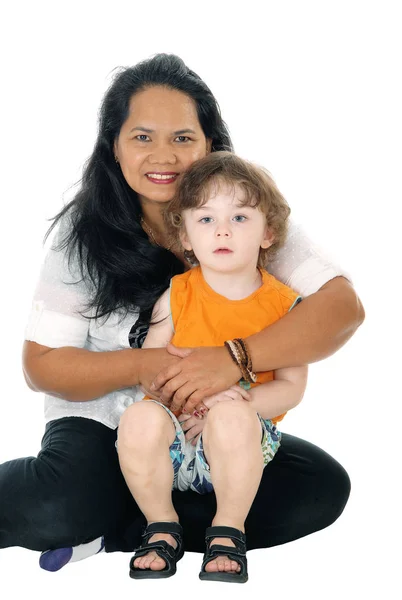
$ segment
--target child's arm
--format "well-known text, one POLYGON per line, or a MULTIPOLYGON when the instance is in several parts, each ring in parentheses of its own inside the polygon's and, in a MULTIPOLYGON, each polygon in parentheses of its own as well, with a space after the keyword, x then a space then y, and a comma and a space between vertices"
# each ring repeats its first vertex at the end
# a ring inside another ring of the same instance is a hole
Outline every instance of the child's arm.
POLYGON ((170 293, 169 287, 156 302, 152 313, 151 322, 147 335, 141 348, 154 348, 165 347, 172 338, 174 333, 173 326, 170 314, 170 301, 169 299, 170 293))
POLYGON ((302 399, 306 388, 308 367, 306 366, 277 369, 274 373, 274 380, 257 386, 249 390, 251 397, 250 403, 261 416, 264 419, 269 419, 282 414, 295 407, 302 399))

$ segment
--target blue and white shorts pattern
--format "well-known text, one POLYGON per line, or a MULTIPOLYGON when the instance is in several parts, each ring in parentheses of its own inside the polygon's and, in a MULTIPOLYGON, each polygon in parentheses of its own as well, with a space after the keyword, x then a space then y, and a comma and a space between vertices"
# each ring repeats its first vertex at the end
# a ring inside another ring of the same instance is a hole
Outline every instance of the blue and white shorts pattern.
MULTIPOLYGON (((176 437, 169 449, 174 471, 173 489, 177 489, 181 491, 191 490, 201 494, 205 494, 213 491, 213 487, 211 481, 210 470, 204 453, 202 435, 199 437, 195 446, 185 439, 185 435, 179 422, 175 415, 164 405, 154 400, 146 400, 154 402, 164 408, 170 416, 174 424, 176 431, 176 437)), ((280 445, 281 434, 271 420, 265 420, 259 415, 262 428, 262 435, 261 444, 265 466, 273 459, 280 445)))

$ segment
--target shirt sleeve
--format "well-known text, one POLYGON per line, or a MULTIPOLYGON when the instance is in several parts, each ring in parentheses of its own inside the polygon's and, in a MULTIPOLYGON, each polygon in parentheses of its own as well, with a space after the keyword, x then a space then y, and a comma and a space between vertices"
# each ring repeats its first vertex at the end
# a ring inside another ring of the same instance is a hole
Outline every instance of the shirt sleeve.
POLYGON ((86 310, 89 297, 87 286, 82 280, 77 262, 73 260, 69 263, 68 257, 65 249, 59 250, 55 249, 62 239, 68 225, 68 221, 65 217, 55 235, 53 243, 46 255, 39 277, 33 299, 32 306, 25 332, 25 339, 48 347, 55 348, 67 346, 84 347, 88 336, 89 326, 89 320, 80 314, 86 310))
POLYGON ((313 294, 321 288, 325 283, 338 276, 342 276, 352 281, 350 275, 330 258, 323 250, 312 242, 299 225, 290 220, 288 234, 285 244, 278 252, 274 259, 268 266, 268 270, 277 279, 294 290, 303 297, 313 294))

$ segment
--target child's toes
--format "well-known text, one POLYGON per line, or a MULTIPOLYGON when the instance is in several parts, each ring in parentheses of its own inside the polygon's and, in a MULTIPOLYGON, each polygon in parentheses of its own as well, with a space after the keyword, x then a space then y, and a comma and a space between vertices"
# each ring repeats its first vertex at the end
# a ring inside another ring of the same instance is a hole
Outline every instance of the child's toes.
POLYGON ((231 562, 227 557, 220 557, 220 559, 218 559, 219 571, 223 572, 228 571, 230 570, 230 566, 231 562))
POLYGON ((225 570, 226 572, 230 572, 234 570, 235 569, 233 561, 231 561, 228 557, 225 561, 225 570))
POLYGON ((166 564, 164 560, 161 557, 157 556, 150 562, 149 568, 152 570, 163 570, 166 564))
POLYGON ((240 567, 238 563, 234 561, 231 561, 230 564, 230 571, 234 572, 238 572, 240 569, 240 567))
POLYGON ((219 566, 217 560, 211 560, 206 564, 205 569, 208 572, 214 572, 219 571, 219 566))
POLYGON ((139 568, 144 569, 148 568, 149 559, 149 555, 145 555, 139 559, 139 568))

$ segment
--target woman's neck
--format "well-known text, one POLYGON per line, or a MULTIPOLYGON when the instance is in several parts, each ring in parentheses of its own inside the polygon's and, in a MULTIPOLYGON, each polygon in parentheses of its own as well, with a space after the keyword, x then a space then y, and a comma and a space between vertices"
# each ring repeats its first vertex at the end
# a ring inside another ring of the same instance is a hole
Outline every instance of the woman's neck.
POLYGON ((162 214, 163 206, 159 203, 155 203, 141 202, 142 212, 142 227, 147 234, 151 242, 167 248, 169 248, 170 243, 166 233, 166 228, 162 214))
POLYGON ((141 203, 142 205, 142 216, 145 222, 154 232, 154 233, 162 236, 165 235, 165 227, 163 218, 162 213, 162 207, 159 205, 154 205, 141 203))
POLYGON ((262 279, 260 271, 255 267, 248 267, 241 271, 227 273, 210 269, 207 267, 200 266, 205 282, 217 293, 231 300, 240 300, 246 298, 255 292, 262 284, 262 279))

